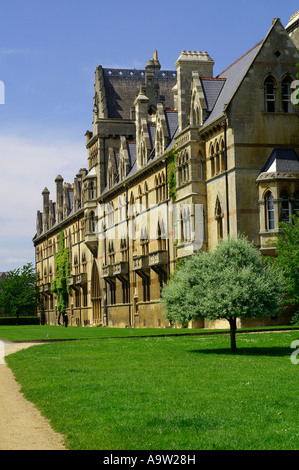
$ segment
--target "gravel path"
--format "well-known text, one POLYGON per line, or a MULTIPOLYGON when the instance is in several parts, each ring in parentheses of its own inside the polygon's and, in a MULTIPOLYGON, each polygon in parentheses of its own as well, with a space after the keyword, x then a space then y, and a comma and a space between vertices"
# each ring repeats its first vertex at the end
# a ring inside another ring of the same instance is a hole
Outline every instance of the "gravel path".
POLYGON ((44 418, 33 404, 25 399, 20 390, 20 385, 17 383, 11 370, 6 364, 4 356, 15 352, 21 349, 36 345, 36 343, 13 343, 4 341, 0 341, 0 439, 0 450, 65 450, 63 443, 63 436, 53 431, 47 419, 44 418))

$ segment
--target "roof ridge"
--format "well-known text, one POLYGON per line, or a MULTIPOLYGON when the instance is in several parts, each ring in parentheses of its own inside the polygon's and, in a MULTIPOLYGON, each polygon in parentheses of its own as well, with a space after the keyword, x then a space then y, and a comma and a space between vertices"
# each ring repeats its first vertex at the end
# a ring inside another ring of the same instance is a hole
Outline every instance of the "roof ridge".
POLYGON ((225 77, 221 78, 223 77, 218 77, 218 76, 216 77, 200 77, 201 80, 206 80, 215 81, 219 80, 220 81, 225 81, 226 79, 225 77))
POLYGON ((260 41, 257 44, 249 50, 236 60, 230 65, 219 74, 218 75, 216 78, 221 78, 220 76, 230 68, 233 66, 242 59, 255 49, 255 48, 263 43, 264 39, 260 41))

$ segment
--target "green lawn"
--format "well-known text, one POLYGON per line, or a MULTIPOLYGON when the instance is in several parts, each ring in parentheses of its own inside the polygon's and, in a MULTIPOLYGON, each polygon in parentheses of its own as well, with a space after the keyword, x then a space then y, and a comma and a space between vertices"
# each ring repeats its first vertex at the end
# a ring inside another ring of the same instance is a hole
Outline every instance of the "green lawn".
POLYGON ((7 361, 21 384, 25 396, 34 403, 51 422, 54 429, 66 436, 66 442, 69 449, 144 450, 264 449, 299 450, 298 407, 298 378, 299 366, 291 363, 291 342, 299 339, 299 331, 284 332, 246 333, 237 335, 237 354, 231 354, 229 335, 124 338, 91 339, 87 341, 54 342, 20 351, 7 357, 7 361))
MULTIPOLYGON (((80 339, 88 339, 136 336, 143 336, 172 335, 206 333, 210 331, 208 330, 199 329, 169 328, 120 328, 98 327, 74 327, 54 326, 35 325, 15 326, 4 326, 0 325, 0 339, 5 339, 11 341, 47 340, 80 339)), ((215 330, 210 330, 211 332, 215 333, 215 330)))
MULTIPOLYGON (((228 333, 230 329, 224 330, 193 329, 177 328, 120 328, 98 327, 68 327, 60 326, 30 325, 19 326, 9 325, 10 326, 0 325, 0 339, 11 341, 44 341, 72 339, 89 339, 138 336, 149 336, 182 335, 207 334, 205 333, 215 334, 221 332, 228 333)), ((285 329, 296 328, 291 326, 279 326, 278 329, 285 329)), ((266 328, 271 330, 271 327, 266 328)))

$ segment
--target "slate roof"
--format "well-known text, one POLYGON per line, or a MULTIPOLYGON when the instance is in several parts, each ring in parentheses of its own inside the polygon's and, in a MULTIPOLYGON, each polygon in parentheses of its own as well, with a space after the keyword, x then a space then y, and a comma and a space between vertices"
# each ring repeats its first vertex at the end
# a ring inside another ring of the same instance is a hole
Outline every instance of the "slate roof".
POLYGON ((263 40, 255 46, 216 77, 218 80, 210 80, 209 84, 207 80, 202 80, 204 90, 207 95, 208 107, 212 106, 214 100, 214 105, 211 110, 210 114, 204 123, 204 126, 208 125, 223 114, 224 106, 228 105, 233 96, 246 74, 253 61, 260 49, 263 42, 263 40), (222 88, 219 81, 225 79, 222 88), (218 92, 218 98, 216 97, 218 92))
POLYGON ((271 153, 266 163, 261 172, 263 173, 268 172, 286 172, 288 173, 299 172, 299 158, 297 154, 294 149, 290 148, 275 148, 271 153))
MULTIPOLYGON (((102 68, 103 73, 108 113, 108 118, 130 119, 130 111, 134 104, 135 99, 139 92, 140 84, 144 82, 145 70, 127 69, 114 69, 102 68)), ((174 100, 172 90, 176 83, 177 78, 176 71, 172 71, 154 70, 155 82, 158 82, 160 87, 160 93, 165 99, 165 107, 172 109, 174 108, 174 100)))
POLYGON ((211 113, 213 109, 221 91, 225 83, 225 78, 217 79, 219 78, 202 78, 200 79, 201 81, 202 87, 207 105, 207 111, 211 113))

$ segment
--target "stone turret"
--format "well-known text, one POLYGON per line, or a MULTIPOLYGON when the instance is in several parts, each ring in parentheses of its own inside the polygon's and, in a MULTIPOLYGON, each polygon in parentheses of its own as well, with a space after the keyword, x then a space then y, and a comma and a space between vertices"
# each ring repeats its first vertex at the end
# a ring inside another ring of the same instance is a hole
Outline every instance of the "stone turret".
POLYGON ((214 62, 208 54, 207 52, 185 51, 183 50, 176 62, 177 74, 177 81, 176 96, 178 115, 179 130, 182 131, 185 127, 189 125, 190 107, 190 90, 193 72, 197 72, 200 77, 209 78, 213 78, 213 70, 214 62))

